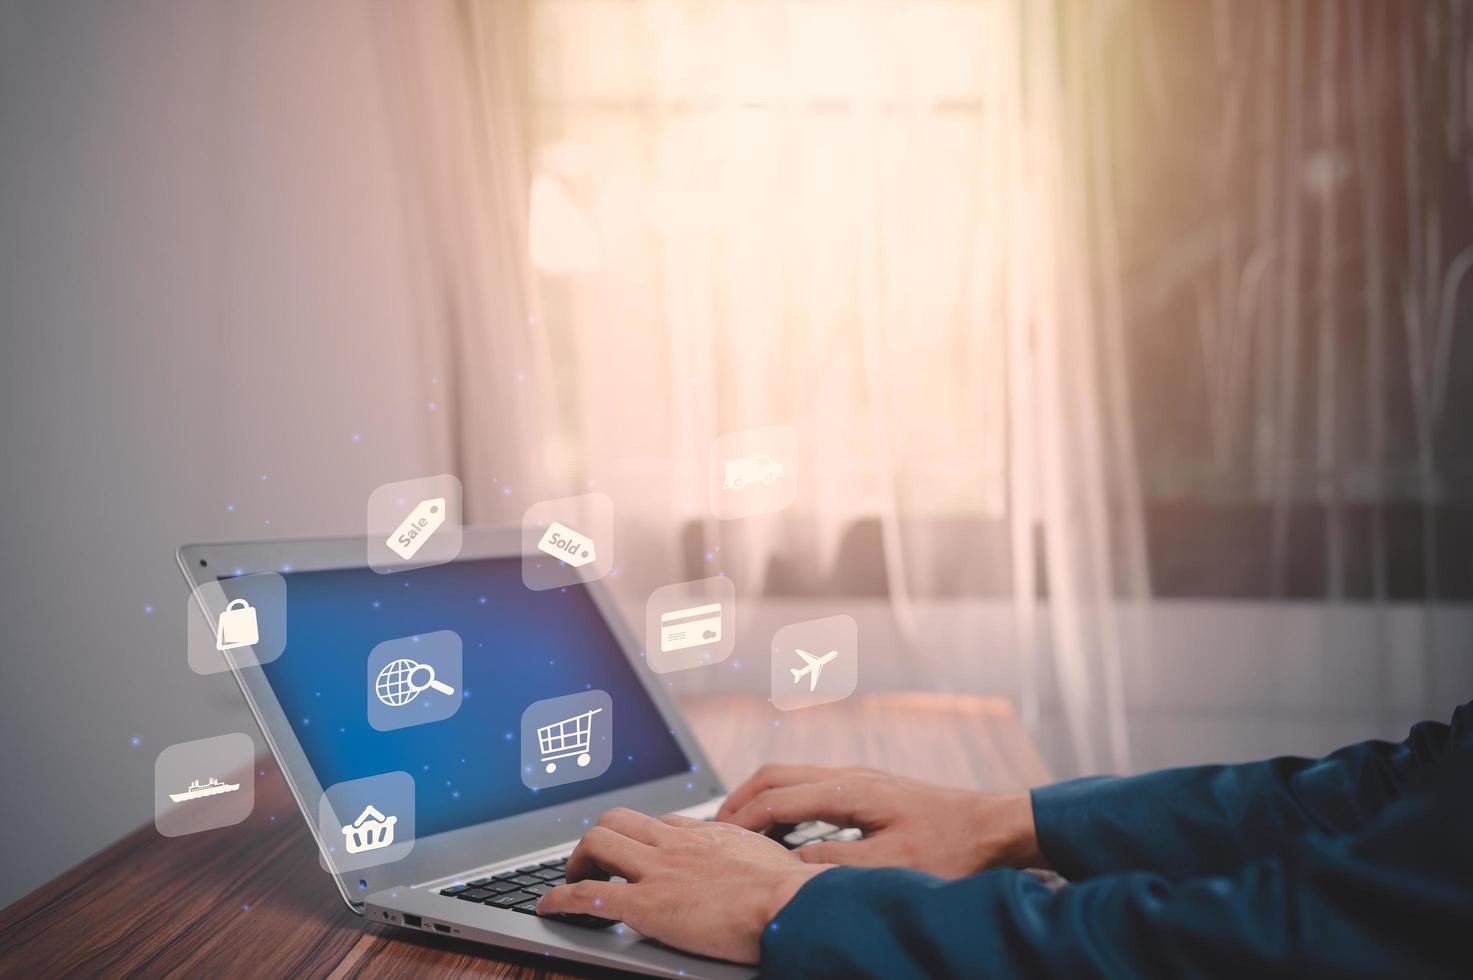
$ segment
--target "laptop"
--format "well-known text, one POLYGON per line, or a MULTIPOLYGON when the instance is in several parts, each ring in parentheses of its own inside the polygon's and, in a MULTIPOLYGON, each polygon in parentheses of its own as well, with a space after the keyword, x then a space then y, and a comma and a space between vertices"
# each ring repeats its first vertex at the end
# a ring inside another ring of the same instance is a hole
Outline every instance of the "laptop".
MULTIPOLYGON (((680 710, 642 658, 641 645, 598 582, 534 592, 523 585, 521 529, 466 529, 458 559, 384 575, 369 567, 363 538, 182 546, 178 561, 196 596, 210 589, 230 597, 262 577, 285 580, 285 645, 278 657, 257 663, 250 647, 222 651, 319 846, 321 864, 352 911, 375 923, 647 975, 725 980, 754 975, 750 968, 684 954, 603 919, 549 920, 534 914, 535 899, 562 880, 563 863, 584 831, 610 806, 710 819, 726 793, 680 710)), ((808 827, 792 843, 816 836, 808 827)), ((232 617, 250 604, 235 600, 232 617)))

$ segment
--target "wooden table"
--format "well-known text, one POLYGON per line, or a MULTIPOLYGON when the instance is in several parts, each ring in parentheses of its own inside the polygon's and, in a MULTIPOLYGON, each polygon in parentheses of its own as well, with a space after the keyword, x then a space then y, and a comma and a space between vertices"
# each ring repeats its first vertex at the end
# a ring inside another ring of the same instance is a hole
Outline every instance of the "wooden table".
MULTIPOLYGON (((168 840, 145 826, 9 907, 0 921, 0 976, 57 975, 427 977, 464 975, 546 977, 588 975, 569 963, 550 971, 547 960, 365 923, 346 909, 317 860, 315 846, 274 764, 268 760, 257 783, 255 811, 237 827, 168 840)), ((693 725, 730 786, 763 761, 863 764, 950 784, 996 791, 1023 789, 1047 781, 1047 770, 1006 701, 935 693, 857 696, 841 703, 782 714, 757 697, 705 696, 686 702, 693 725)))

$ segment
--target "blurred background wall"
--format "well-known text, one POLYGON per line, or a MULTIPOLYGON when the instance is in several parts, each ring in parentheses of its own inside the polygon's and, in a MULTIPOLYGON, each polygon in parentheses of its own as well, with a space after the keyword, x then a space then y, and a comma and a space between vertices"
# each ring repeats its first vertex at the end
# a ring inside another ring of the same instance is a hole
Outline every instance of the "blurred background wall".
POLYGON ((449 467, 449 424, 434 403, 438 352, 408 330, 407 253, 368 14, 359 4, 5 4, 0 18, 0 495, 26 510, 4 561, 0 600, 0 674, 9 696, 0 718, 6 832, 0 836, 1 905, 150 819, 153 759, 169 744, 233 730, 258 734, 229 675, 196 676, 185 660, 185 589, 173 553, 183 542, 361 532, 366 496, 380 482, 449 467))
POLYGON ((0 446, 5 497, 27 503, 0 589, 7 814, 0 905, 148 819, 153 758, 168 743, 251 727, 229 678, 194 676, 185 664, 180 542, 359 532, 366 496, 379 483, 449 469, 465 482, 468 520, 515 522, 534 500, 601 488, 618 508, 618 599, 636 622, 656 585, 723 572, 739 586, 739 653, 721 667, 669 676, 676 691, 765 690, 765 645, 781 623, 841 611, 860 620, 864 686, 996 693, 1014 700, 1058 775, 1324 750, 1446 713, 1473 692, 1473 385, 1473 232, 1473 17, 1466 3, 925 0, 464 0, 413 4, 0 4, 0 446), (717 523, 706 506, 706 449, 719 433, 773 423, 800 431, 799 500, 780 516, 717 523))

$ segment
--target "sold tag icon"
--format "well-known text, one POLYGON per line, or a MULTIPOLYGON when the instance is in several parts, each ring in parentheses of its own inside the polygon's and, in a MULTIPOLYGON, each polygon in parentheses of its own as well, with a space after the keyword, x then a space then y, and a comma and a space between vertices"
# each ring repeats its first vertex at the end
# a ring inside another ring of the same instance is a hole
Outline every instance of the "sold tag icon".
POLYGON ((562 561, 573 568, 579 568, 596 560, 596 550, 592 540, 559 522, 553 522, 544 533, 537 546, 540 551, 562 561))

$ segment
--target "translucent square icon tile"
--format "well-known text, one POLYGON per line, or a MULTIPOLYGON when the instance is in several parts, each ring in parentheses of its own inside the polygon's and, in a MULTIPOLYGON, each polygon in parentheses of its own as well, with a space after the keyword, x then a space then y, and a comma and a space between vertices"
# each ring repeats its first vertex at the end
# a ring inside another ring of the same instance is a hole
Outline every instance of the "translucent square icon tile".
POLYGON ((796 430, 790 426, 778 425, 729 433, 714 440, 709 455, 709 498, 713 516, 723 520, 740 518, 779 511, 788 507, 796 500, 797 484, 798 440, 796 430))
POLYGON ((591 493, 539 502, 525 510, 522 523, 522 575, 527 588, 538 591, 564 587, 602 578, 612 570, 614 561, 613 520, 613 502, 607 494, 591 493))
POLYGON ((155 826, 161 835, 175 837, 238 824, 252 813, 254 801, 254 742, 245 733, 230 733, 169 746, 158 755, 155 765, 155 826))
POLYGON ((778 630, 772 641, 771 682, 771 701, 780 710, 793 710, 841 700, 856 691, 858 677, 858 654, 857 624, 849 615, 838 615, 786 625, 778 630))
POLYGON ((663 586, 652 593, 647 603, 645 659, 652 669, 661 674, 723 662, 735 649, 736 592, 734 584, 729 578, 719 576, 663 586))
POLYGON ((448 719, 458 711, 462 702, 462 640, 452 629, 429 633, 387 640, 375 646, 368 657, 366 681, 367 713, 369 724, 378 731, 389 731, 448 719))
POLYGON ((327 789, 319 802, 318 831, 325 848, 324 862, 334 873, 348 872, 401 860, 411 852, 415 837, 415 781, 408 772, 394 771, 335 784, 327 789))
POLYGON ((455 475, 443 474, 381 485, 370 496, 367 508, 367 559, 372 569, 383 574, 446 563, 458 557, 462 544, 462 485, 455 475))
POLYGON ((287 589, 283 576, 270 572, 262 572, 202 583, 190 596, 186 613, 187 654, 190 666, 196 673, 209 674, 231 670, 231 662, 243 668, 271 662, 281 656, 286 647, 287 589))
POLYGON ((613 755, 613 707, 611 697, 602 690, 593 689, 534 702, 524 710, 521 722, 521 778, 526 787, 536 790, 596 778, 609 769, 613 755))

